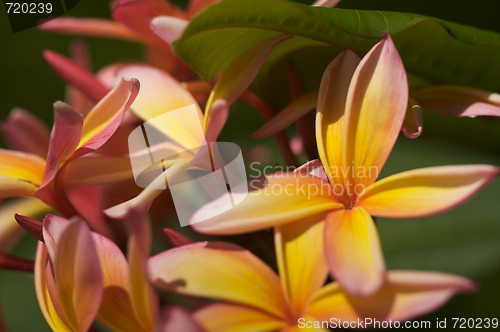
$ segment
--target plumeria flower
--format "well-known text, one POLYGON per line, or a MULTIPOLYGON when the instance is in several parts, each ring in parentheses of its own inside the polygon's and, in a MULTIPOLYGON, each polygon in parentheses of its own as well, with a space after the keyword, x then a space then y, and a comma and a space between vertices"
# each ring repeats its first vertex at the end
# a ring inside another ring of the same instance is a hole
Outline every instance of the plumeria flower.
POLYGON ((150 251, 151 232, 148 221, 144 219, 144 215, 132 211, 127 220, 130 232, 127 248, 127 258, 112 241, 100 234, 91 232, 86 222, 78 216, 69 220, 53 215, 48 215, 44 220, 39 244, 36 257, 35 284, 39 303, 45 318, 54 331, 87 331, 95 319, 115 331, 153 331, 158 316, 158 301, 156 293, 148 281, 145 264, 150 251))
POLYGON ((195 15, 209 6, 221 0, 191 0, 186 11, 181 9, 167 0, 119 0, 112 5, 113 20, 94 18, 85 18, 63 17, 55 19, 43 24, 39 28, 45 31, 74 35, 78 35, 102 37, 140 42, 146 46, 146 55, 150 63, 167 71, 178 79, 185 80, 193 77, 193 72, 176 56, 171 51, 170 46, 161 39, 150 27, 152 19, 159 16, 171 17, 175 26, 182 26, 195 15))
MULTIPOLYGON (((329 321, 333 318, 343 321, 356 321, 370 318, 382 321, 405 321, 433 311, 443 305, 456 293, 474 291, 478 287, 472 282, 462 277, 438 272, 388 271, 383 286, 369 298, 355 297, 343 291, 336 281, 324 286, 328 272, 321 235, 325 224, 309 218, 298 222, 275 227, 275 245, 279 276, 267 265, 248 250, 228 242, 200 242, 186 245, 163 252, 150 258, 148 263, 151 279, 155 286, 184 295, 205 297, 222 301, 207 305, 194 313, 194 318, 209 332, 250 331, 299 331, 306 326, 314 326, 314 321, 329 321)), ((323 324, 311 330, 318 331, 330 331, 323 324)))
POLYGON ((76 159, 101 147, 116 130, 122 119, 125 112, 136 97, 140 85, 136 79, 130 80, 121 80, 85 117, 66 103, 58 102, 54 104, 54 126, 49 137, 44 126, 35 118, 20 110, 15 110, 3 128, 9 141, 16 141, 18 147, 28 152, 19 152, 0 149, 0 199, 11 197, 36 197, 66 215, 71 216, 75 214, 74 208, 65 195, 66 191, 64 177, 70 163, 76 159), (48 148, 46 159, 42 157, 43 151, 48 148), (19 141, 14 138, 24 136, 19 141))
POLYGON ((311 221, 324 223, 324 248, 332 277, 350 294, 358 296, 370 296, 376 293, 386 280, 385 265, 379 238, 372 216, 392 218, 413 218, 433 215, 453 208, 471 197, 498 175, 497 167, 486 165, 473 165, 430 167, 403 172, 375 182, 394 145, 404 119, 408 98, 408 88, 403 64, 389 35, 379 43, 361 60, 352 52, 347 50, 340 54, 328 67, 324 74, 319 92, 316 131, 320 160, 312 162, 294 172, 283 172, 269 175, 262 179, 254 179, 249 182, 249 193, 243 202, 231 209, 224 206, 224 196, 204 206, 194 214, 192 225, 198 232, 219 235, 245 233, 307 219, 311 221), (204 222, 194 223, 199 218, 207 214, 216 216, 204 222))
POLYGON ((78 215, 69 220, 55 215, 47 215, 42 223, 27 217, 17 216, 22 222, 32 223, 31 233, 40 240, 35 261, 35 284, 38 301, 44 317, 53 331, 87 331, 96 320, 116 332, 132 332, 175 331, 174 327, 185 327, 194 332, 205 332, 188 312, 175 306, 160 308, 157 294, 148 279, 147 262, 151 248, 151 234, 150 223, 144 211, 130 210, 126 220, 129 234, 125 256, 116 244, 101 234, 90 231, 88 224, 78 215))
MULTIPOLYGON (((44 55, 53 68, 69 83, 79 88, 94 100, 100 97, 109 87, 114 85, 122 77, 135 77, 141 81, 141 90, 131 108, 131 112, 143 121, 148 121, 168 112, 192 105, 196 106, 197 116, 183 119, 177 123, 165 123, 155 120, 155 128, 160 132, 181 151, 191 152, 191 155, 168 166, 169 176, 175 176, 176 172, 182 172, 192 167, 200 167, 194 163, 201 158, 196 159, 197 150, 208 143, 215 142, 225 123, 227 118, 229 107, 238 97, 244 93, 275 46, 291 36, 279 34, 274 35, 255 44, 236 58, 219 77, 210 94, 203 114, 194 97, 182 84, 169 74, 151 66, 140 64, 120 64, 107 67, 100 71, 96 77, 54 52, 46 51, 44 55)), ((130 207, 149 206, 152 200, 162 193, 162 189, 156 189, 158 182, 165 183, 165 175, 161 174, 139 195, 133 199, 110 209, 106 211, 109 216, 116 218, 123 218, 130 207)), ((97 185, 96 176, 88 177, 92 182, 85 182, 80 173, 78 185, 97 185)), ((285 137, 281 136, 281 142, 289 147, 285 137)), ((107 178, 124 179, 108 174, 107 178)), ((129 160, 121 160, 125 164, 130 165, 129 160)), ((128 159, 129 155, 121 158, 128 159)))

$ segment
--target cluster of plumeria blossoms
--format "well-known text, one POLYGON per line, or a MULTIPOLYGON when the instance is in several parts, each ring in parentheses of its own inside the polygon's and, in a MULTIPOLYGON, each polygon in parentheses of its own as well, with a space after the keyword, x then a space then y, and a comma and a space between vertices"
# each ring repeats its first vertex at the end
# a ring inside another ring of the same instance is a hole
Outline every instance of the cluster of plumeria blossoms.
MULTIPOLYGON (((405 69, 389 34, 361 59, 351 50, 342 51, 326 68, 318 91, 297 96, 292 103, 275 116, 270 106, 247 89, 276 45, 292 36, 282 34, 256 42, 229 64, 214 82, 196 81, 194 73, 171 52, 169 44, 179 37, 193 14, 218 0, 192 0, 186 13, 163 0, 122 0, 114 4, 113 20, 58 18, 41 27, 46 31, 114 37, 140 41, 148 47, 148 63, 117 63, 93 73, 88 69, 89 58, 84 44, 73 43, 71 59, 48 50, 42 55, 58 75, 68 83, 66 102, 55 102, 52 130, 32 114, 16 107, 0 127, 8 144, 15 150, 0 150, 0 199, 12 198, 0 204, 1 268, 34 272, 36 293, 43 316, 53 331, 98 331, 95 320, 114 331, 214 332, 233 331, 300 331, 299 321, 308 322, 313 331, 328 331, 327 327, 315 325, 318 321, 372 319, 404 322, 438 309, 457 293, 477 291, 477 283, 456 275, 426 271, 386 271, 379 237, 372 217, 411 218, 434 215, 450 209, 469 199, 495 178, 499 169, 489 165, 442 166, 411 170, 376 181, 401 131, 413 139, 423 130, 419 105, 453 116, 500 115, 500 98, 494 94, 463 87, 439 86, 409 92, 405 69), (202 170, 196 150, 202 140, 215 143, 226 122, 230 106, 239 98, 253 106, 268 122, 252 136, 274 135, 286 161, 292 166, 297 160, 282 130, 316 107, 316 139, 313 147, 321 156, 290 172, 260 177, 258 187, 234 208, 227 208, 224 195, 198 210, 193 218, 208 214, 217 216, 191 226, 202 235, 237 235, 273 228, 274 234, 267 255, 258 255, 242 236, 239 245, 218 240, 196 242, 169 228, 164 230, 175 247, 152 255, 153 219, 160 220, 174 209, 167 196, 153 184, 164 179, 164 173, 142 192, 134 182, 126 138, 140 123, 185 106, 195 105, 199 116, 190 122, 158 122, 158 130, 171 140, 172 147, 186 153, 162 166, 170 177, 189 169, 202 170), (35 262, 7 254, 27 231, 39 240, 35 262), (190 311, 166 299, 162 291, 174 292, 189 304, 190 311), (265 189, 278 186, 283 189, 279 195, 265 189), (194 130, 201 125, 204 137, 194 130), (42 221, 33 218, 43 213, 42 221)), ((338 1, 319 1, 316 5, 332 6, 338 1)))

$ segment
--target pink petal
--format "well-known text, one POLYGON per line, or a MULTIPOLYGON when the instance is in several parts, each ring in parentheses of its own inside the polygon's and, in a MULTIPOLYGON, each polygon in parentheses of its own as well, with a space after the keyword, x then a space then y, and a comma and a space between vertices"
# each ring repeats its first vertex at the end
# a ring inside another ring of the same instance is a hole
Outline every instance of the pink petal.
POLYGON ((385 276, 385 263, 378 233, 373 220, 367 212, 362 208, 359 207, 352 210, 341 210, 332 212, 327 215, 324 235, 324 239, 326 255, 332 277, 337 281, 346 292, 352 295, 362 297, 368 297, 376 293, 383 283, 385 276))
POLYGON ((438 214, 453 208, 461 204, 472 197, 488 184, 495 179, 499 172, 497 167, 489 165, 457 165, 453 166, 442 166, 430 167, 412 170, 392 175, 377 182, 368 188, 360 197, 358 204, 367 210, 370 215, 391 218, 416 218, 438 214))
POLYGON ((181 37, 184 31, 188 25, 189 21, 182 19, 170 16, 158 16, 151 21, 151 29, 159 36, 165 41, 170 44, 181 37))
POLYGON ((302 95, 294 100, 275 116, 263 126, 250 135, 255 138, 262 138, 267 137, 285 129, 305 115, 316 108, 318 97, 318 91, 314 91, 302 95))
POLYGON ((218 242, 208 243, 202 242, 171 249, 149 258, 149 267, 153 283, 158 287, 182 294, 219 299, 238 303, 260 309, 278 317, 282 317, 287 314, 287 307, 278 277, 274 271, 257 257, 245 249, 230 243, 218 242))
POLYGON ((77 148, 82 137, 83 119, 81 115, 69 105, 63 102, 56 102, 54 105, 54 126, 52 131, 50 144, 41 187, 37 193, 37 197, 49 195, 48 191, 51 183, 55 178, 59 169, 73 154, 77 148))
MULTIPOLYGON (((370 51, 362 60, 356 69, 349 87, 347 97, 344 129, 343 156, 344 161, 343 171, 349 166, 357 170, 362 169, 366 171, 375 166, 380 171, 384 165, 393 147, 402 127, 408 103, 408 86, 405 68, 391 37, 386 33, 386 37, 376 45, 370 51)), ((359 184, 366 187, 376 181, 377 172, 371 172, 365 176, 358 177, 359 172, 354 174, 348 173, 344 181, 355 185, 359 184)), ((353 193, 351 200, 356 198, 353 193)))
POLYGON ((0 128, 5 138, 6 143, 12 148, 16 150, 37 155, 43 158, 46 158, 50 139, 50 130, 47 125, 33 114, 20 108, 13 108, 6 120, 0 124, 0 128))
MULTIPOLYGON (((338 283, 330 283, 313 295, 308 314, 319 320, 328 320, 333 317, 344 321, 348 321, 369 318, 381 321, 406 321, 431 312, 442 306, 457 293, 472 292, 478 289, 477 284, 465 278, 447 273, 420 271, 388 271, 385 283, 379 291, 370 298, 358 298, 347 294, 339 287, 338 283)), ((364 327, 373 328, 373 325, 364 327)))
POLYGON ((229 106, 225 99, 220 99, 213 103, 211 107, 208 111, 210 115, 211 120, 205 132, 205 139, 208 145, 209 144, 217 141, 219 135, 223 128, 226 123, 229 113, 229 106))
POLYGON ((93 323, 99 310, 103 294, 103 279, 98 255, 95 247, 94 247, 90 229, 84 221, 76 221, 69 224, 65 229, 58 240, 55 256, 53 260, 54 268, 54 274, 57 286, 60 303, 67 320, 74 330, 83 331, 87 331, 93 323))
MULTIPOLYGON (((85 117, 91 109, 91 102, 84 93, 77 88, 70 85, 66 86, 66 95, 65 100, 77 111, 85 117)), ((84 68, 89 71, 91 70, 91 61, 89 52, 87 44, 82 40, 77 39, 77 40, 72 41, 69 47, 69 52, 71 59, 84 68)))
POLYGON ((112 156, 104 156, 94 153, 78 158, 69 163, 65 175, 65 182, 69 185, 76 185, 80 186, 84 185, 91 186, 110 184, 130 179, 133 179, 133 175, 130 163, 130 157, 127 155, 118 157, 112 156))
POLYGON ((163 310, 162 317, 162 323, 161 332, 205 332, 206 330, 202 328, 199 324, 193 317, 190 312, 183 308, 178 306, 168 306, 163 310))
POLYGON ((173 5, 168 1, 160 0, 119 0, 116 5, 113 12, 113 18, 117 21, 126 26, 137 35, 138 35, 149 44, 154 45, 169 52, 169 45, 162 40, 151 30, 150 25, 151 20, 155 17, 163 15, 174 15, 175 9, 173 5))
POLYGON ((500 116, 500 94, 482 90, 467 87, 455 86, 432 86, 419 89, 412 92, 412 96, 417 100, 422 107, 427 108, 436 112, 447 115, 460 117, 471 116, 500 116))
POLYGON ((55 259, 57 243, 59 242, 62 235, 65 229, 70 225, 70 221, 62 217, 56 215, 48 214, 43 220, 43 227, 42 232, 45 245, 47 249, 49 255, 53 260, 55 259))
POLYGON ((77 214, 83 217, 89 224, 93 230, 113 240, 117 240, 117 235, 115 230, 111 226, 108 219, 106 217, 103 212, 105 199, 102 187, 92 186, 75 186, 67 185, 65 189, 65 194, 77 214))
POLYGON ((91 111, 85 119, 82 131, 82 138, 79 145, 79 150, 76 154, 79 156, 95 150, 101 147, 114 134, 121 122, 125 111, 131 106, 138 94, 140 85, 137 79, 132 78, 131 80, 126 79, 122 79, 117 86, 104 97, 91 111))
POLYGON ((95 18, 85 18, 61 17, 40 25, 39 28, 43 31, 74 35, 79 35, 97 37, 106 37, 136 41, 140 40, 137 35, 125 26, 111 20, 95 18))
POLYGON ((167 235, 174 245, 174 246, 178 247, 191 244, 194 243, 192 240, 180 233, 172 229, 168 228, 164 228, 163 230, 166 235, 167 235))
POLYGON ((43 223, 35 219, 25 216, 20 215, 16 213, 15 218, 16 220, 19 224, 24 229, 30 234, 40 241, 44 242, 42 229, 43 227, 43 223))
POLYGON ((83 117, 69 105, 63 102, 56 102, 54 105, 54 126, 51 139, 51 147, 59 165, 69 159, 76 149, 77 148, 82 137, 83 121, 83 117))
POLYGON ((149 280, 147 261, 151 251, 151 225, 145 211, 141 209, 130 209, 127 214, 127 223, 129 231, 129 238, 127 246, 127 256, 129 264, 130 286, 130 297, 133 308, 137 318, 147 330, 152 330, 157 317, 157 310, 159 303, 156 293, 149 280))
POLYGON ((109 91, 94 75, 79 65, 65 57, 55 52, 46 49, 43 53, 44 58, 52 68, 63 80, 79 89, 94 101, 100 101, 109 91))

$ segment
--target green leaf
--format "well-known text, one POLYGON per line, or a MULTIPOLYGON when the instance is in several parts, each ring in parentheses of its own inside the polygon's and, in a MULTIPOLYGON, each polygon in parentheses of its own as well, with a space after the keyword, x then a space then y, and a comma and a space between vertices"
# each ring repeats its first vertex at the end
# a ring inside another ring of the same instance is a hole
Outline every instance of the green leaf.
POLYGON ((349 48, 362 56, 383 37, 382 31, 390 33, 402 57, 412 82, 418 81, 465 85, 492 91, 500 91, 500 82, 497 78, 500 73, 500 34, 421 15, 406 13, 337 9, 312 7, 283 0, 255 0, 249 1, 227 0, 209 8, 193 19, 183 35, 175 44, 176 52, 205 80, 212 80, 239 54, 255 42, 278 33, 292 33, 293 38, 279 45, 271 55, 255 82, 252 89, 276 105, 284 102, 275 96, 287 91, 286 63, 292 61, 309 86, 317 88, 323 71, 334 56, 344 49, 349 48))

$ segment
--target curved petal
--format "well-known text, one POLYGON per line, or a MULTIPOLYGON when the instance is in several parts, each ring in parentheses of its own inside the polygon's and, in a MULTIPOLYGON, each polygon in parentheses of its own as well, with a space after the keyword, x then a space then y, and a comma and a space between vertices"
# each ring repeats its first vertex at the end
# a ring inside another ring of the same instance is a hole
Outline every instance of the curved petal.
POLYGON ((187 331, 194 332, 207 332, 204 328, 203 329, 190 312, 183 308, 178 306, 168 306, 163 310, 162 317, 162 321, 161 332, 183 332, 187 331))
POLYGON ((320 159, 331 182, 335 184, 339 184, 343 185, 343 172, 338 172, 338 169, 343 169, 343 150, 345 111, 346 100, 350 82, 358 65, 361 60, 355 53, 348 49, 334 59, 328 66, 323 75, 319 91, 316 118, 316 137, 320 159))
POLYGON ((421 135, 423 131, 423 120, 421 108, 415 99, 410 97, 406 114, 403 124, 402 131, 404 135, 408 138, 415 138, 421 135))
POLYGON ((49 169, 54 166, 56 170, 66 161, 71 157, 77 148, 82 138, 83 119, 82 115, 75 110, 69 105, 63 102, 59 101, 54 104, 54 125, 51 138, 51 142, 47 165, 45 172, 50 173, 54 171, 49 169), (51 165, 50 161, 57 161, 57 164, 51 165), (53 153, 54 154, 53 158, 49 155, 53 153))
POLYGON ((170 45, 176 40, 180 38, 187 27, 189 23, 189 21, 180 18, 169 16, 159 16, 154 18, 151 22, 151 26, 152 30, 166 42, 170 45))
POLYGON ((35 196, 35 194, 42 182, 45 165, 45 161, 36 155, 13 151, 0 149, 0 200, 8 197, 35 196))
POLYGON ((113 242, 107 238, 97 233, 93 233, 94 244, 97 250, 101 267, 103 271, 103 297, 97 320, 114 331, 122 332, 150 332, 145 328, 137 320, 130 298, 130 282, 129 267, 126 259, 119 247, 113 242))
POLYGON ((175 247, 178 247, 194 243, 191 239, 180 233, 174 230, 175 229, 164 228, 163 230, 175 247))
POLYGON ((301 317, 308 302, 312 294, 323 286, 328 275, 328 266, 326 260, 323 240, 324 236, 324 215, 317 215, 284 225, 275 227, 275 243, 278 266, 283 287, 290 301, 295 317, 301 317))
POLYGON ((460 117, 469 116, 500 116, 500 94, 468 87, 454 86, 430 86, 412 92, 412 96, 424 107, 436 112, 447 115, 460 117))
MULTIPOLYGON (((20 180, 27 184, 31 184, 38 186, 41 184, 46 161, 35 155, 15 151, 0 149, 0 176, 20 180)), ((1 191, 7 190, 0 185, 1 191)))
POLYGON ((66 206, 68 200, 60 197, 59 192, 62 186, 61 181, 57 187, 55 180, 59 170, 74 154, 81 140, 82 135, 83 121, 82 115, 75 110, 70 105, 59 101, 54 104, 54 125, 51 135, 51 139, 44 172, 42 184, 36 194, 36 196, 51 205, 65 212, 73 209, 66 206))
POLYGON ((64 17, 60 17, 40 25, 37 27, 43 31, 59 33, 71 35, 77 35, 97 37, 106 37, 136 41, 140 41, 140 37, 125 26, 111 20, 96 18, 84 18, 64 17))
POLYGON ((39 188, 38 186, 32 183, 28 182, 24 180, 7 177, 0 175, 0 201, 4 198, 11 197, 34 197, 36 192, 39 188))
POLYGON ((153 283, 158 287, 182 294, 220 299, 246 305, 260 309, 277 317, 284 317, 287 312, 287 308, 278 277, 271 268, 266 265, 249 251, 230 243, 218 242, 211 243, 203 242, 171 249, 149 258, 149 269, 153 283))
POLYGON ((208 305, 194 313, 194 318, 204 327, 207 332, 256 332, 277 331, 284 327, 286 323, 279 319, 260 310, 249 307, 231 304, 217 303, 208 305))
POLYGON ((79 89, 90 98, 95 101, 101 100, 111 89, 106 87, 91 73, 84 68, 67 58, 56 52, 48 50, 44 50, 42 54, 45 60, 60 77, 66 82, 79 89))
POLYGON ((37 155, 42 158, 46 158, 50 139, 50 130, 46 124, 32 113, 20 108, 13 108, 4 122, 0 123, 0 128, 5 138, 6 143, 12 148, 19 151, 37 155))
POLYGON ((15 213, 14 216, 15 219, 22 228, 39 241, 44 242, 43 235, 43 223, 36 219, 21 215, 15 213))
POLYGON ((146 212, 140 209, 131 209, 127 215, 127 222, 129 230, 129 237, 127 245, 127 257, 129 264, 130 286, 130 297, 134 311, 138 320, 146 330, 152 331, 157 318, 159 302, 156 293, 151 284, 148 277, 147 257, 149 257, 151 249, 151 229, 150 220, 146 217, 146 212))
POLYGON ((275 134, 285 129, 306 114, 316 108, 318 97, 318 91, 314 91, 307 93, 300 96, 294 100, 280 112, 263 126, 249 136, 256 138, 264 138, 275 134))
MULTIPOLYGON (((387 276, 387 281, 378 292, 371 297, 365 299, 357 298, 343 292, 337 283, 330 283, 315 294, 308 313, 319 320, 334 318, 346 321, 368 318, 386 321, 401 321, 410 320, 438 309, 457 293, 477 291, 477 285, 468 279, 459 276, 437 272, 411 271, 388 271, 387 276)), ((373 329, 373 325, 364 327, 373 329)))
POLYGON ((124 113, 134 101, 139 91, 139 82, 136 78, 126 79, 122 78, 115 88, 108 93, 89 113, 84 120, 82 132, 82 138, 77 148, 86 151, 95 150, 102 146, 110 137, 115 132, 123 118, 124 113))
POLYGON ((93 186, 109 184, 133 178, 133 175, 130 163, 130 156, 107 156, 92 154, 86 156, 73 160, 68 166, 64 179, 67 185, 80 185, 93 186))
POLYGON ((209 115, 212 119, 206 129, 205 135, 205 139, 208 144, 212 143, 217 141, 219 135, 226 124, 229 113, 229 106, 227 102, 223 99, 219 99, 213 104, 209 111, 209 115))
POLYGON ((169 45, 167 44, 150 29, 150 22, 154 17, 164 15, 175 15, 175 8, 169 1, 159 0, 121 0, 116 3, 113 12, 113 18, 128 28, 141 38, 142 40, 163 50, 169 53, 169 45))
POLYGON ((329 183, 318 178, 297 173, 290 172, 266 176, 254 179, 248 182, 248 194, 237 190, 231 194, 234 201, 243 201, 235 206, 226 206, 230 200, 226 194, 199 209, 193 216, 191 224, 194 229, 201 233, 222 235, 229 234, 237 234, 255 231, 299 220, 303 218, 329 210, 338 209, 342 207, 333 192, 333 188, 329 183), (195 222, 199 219, 204 220, 207 214, 215 216, 202 222, 195 222))
POLYGON ((103 294, 103 280, 97 252, 94 246, 90 230, 85 221, 76 221, 71 223, 65 228, 58 241, 54 259, 52 261, 54 265, 54 274, 58 292, 59 300, 67 321, 74 331, 87 331, 94 321, 100 307, 103 294))
POLYGON ((151 123, 155 128, 185 148, 190 149, 199 147, 204 140, 203 132, 200 125, 203 121, 203 115, 195 99, 176 79, 166 72, 152 66, 137 64, 110 66, 99 72, 99 77, 106 82, 106 85, 113 84, 123 77, 128 78, 136 78, 140 81, 141 89, 131 109, 132 112, 144 121, 148 121, 155 118, 151 123), (190 105, 195 105, 197 116, 191 114, 177 112, 168 117, 159 117, 164 114, 190 105))
MULTIPOLYGON (((48 262, 47 261, 48 256, 46 246, 41 242, 38 243, 35 264, 35 269, 34 273, 35 279, 35 286, 37 298, 40 308, 45 319, 53 331, 64 332, 73 332, 72 330, 65 321, 65 319, 60 316, 49 293, 47 282, 51 282, 47 278, 46 270, 48 262)), ((57 299, 53 299, 57 302, 57 299)))
POLYGON ((353 176, 352 172, 348 172, 345 182, 366 187, 375 181, 392 149, 402 126, 408 103, 408 84, 404 65, 390 36, 386 33, 384 40, 375 45, 363 59, 357 68, 352 79, 347 96, 345 118, 343 149, 343 169, 347 170, 348 166, 353 167, 355 171, 353 176), (375 167, 377 172, 368 172, 370 167, 375 167), (364 171, 360 177, 359 171, 364 171))
POLYGON ((470 198, 496 177, 499 171, 497 167, 486 165, 459 165, 457 166, 443 166, 423 168, 404 172, 384 178, 368 188, 360 198, 359 205, 364 207, 371 215, 392 218, 414 218, 441 213, 458 205, 470 198))
POLYGON ((345 291, 353 295, 361 297, 367 297, 372 295, 379 289, 383 282, 385 277, 385 264, 379 237, 377 230, 373 221, 369 214, 362 208, 359 207, 352 210, 341 210, 332 212, 327 215, 324 236, 326 255, 332 276, 341 286, 345 291))
MULTIPOLYGON (((292 37, 290 34, 280 34, 262 40, 254 44, 246 50, 230 63, 228 67, 223 71, 213 89, 206 106, 206 110, 210 110, 214 102, 220 99, 226 100, 229 105, 235 102, 238 97, 248 88, 256 76, 269 55, 276 45, 292 37)), ((212 119, 207 116, 203 125, 205 131, 212 119)))
MULTIPOLYGON (((65 99, 69 105, 70 105, 81 114, 85 117, 92 108, 92 103, 90 99, 81 91, 79 89, 72 86, 68 85, 65 90, 65 99)), ((76 39, 71 42, 69 46, 69 54, 71 59, 76 63, 86 69, 90 71, 91 69, 91 61, 90 52, 87 44, 84 40, 76 39)))

